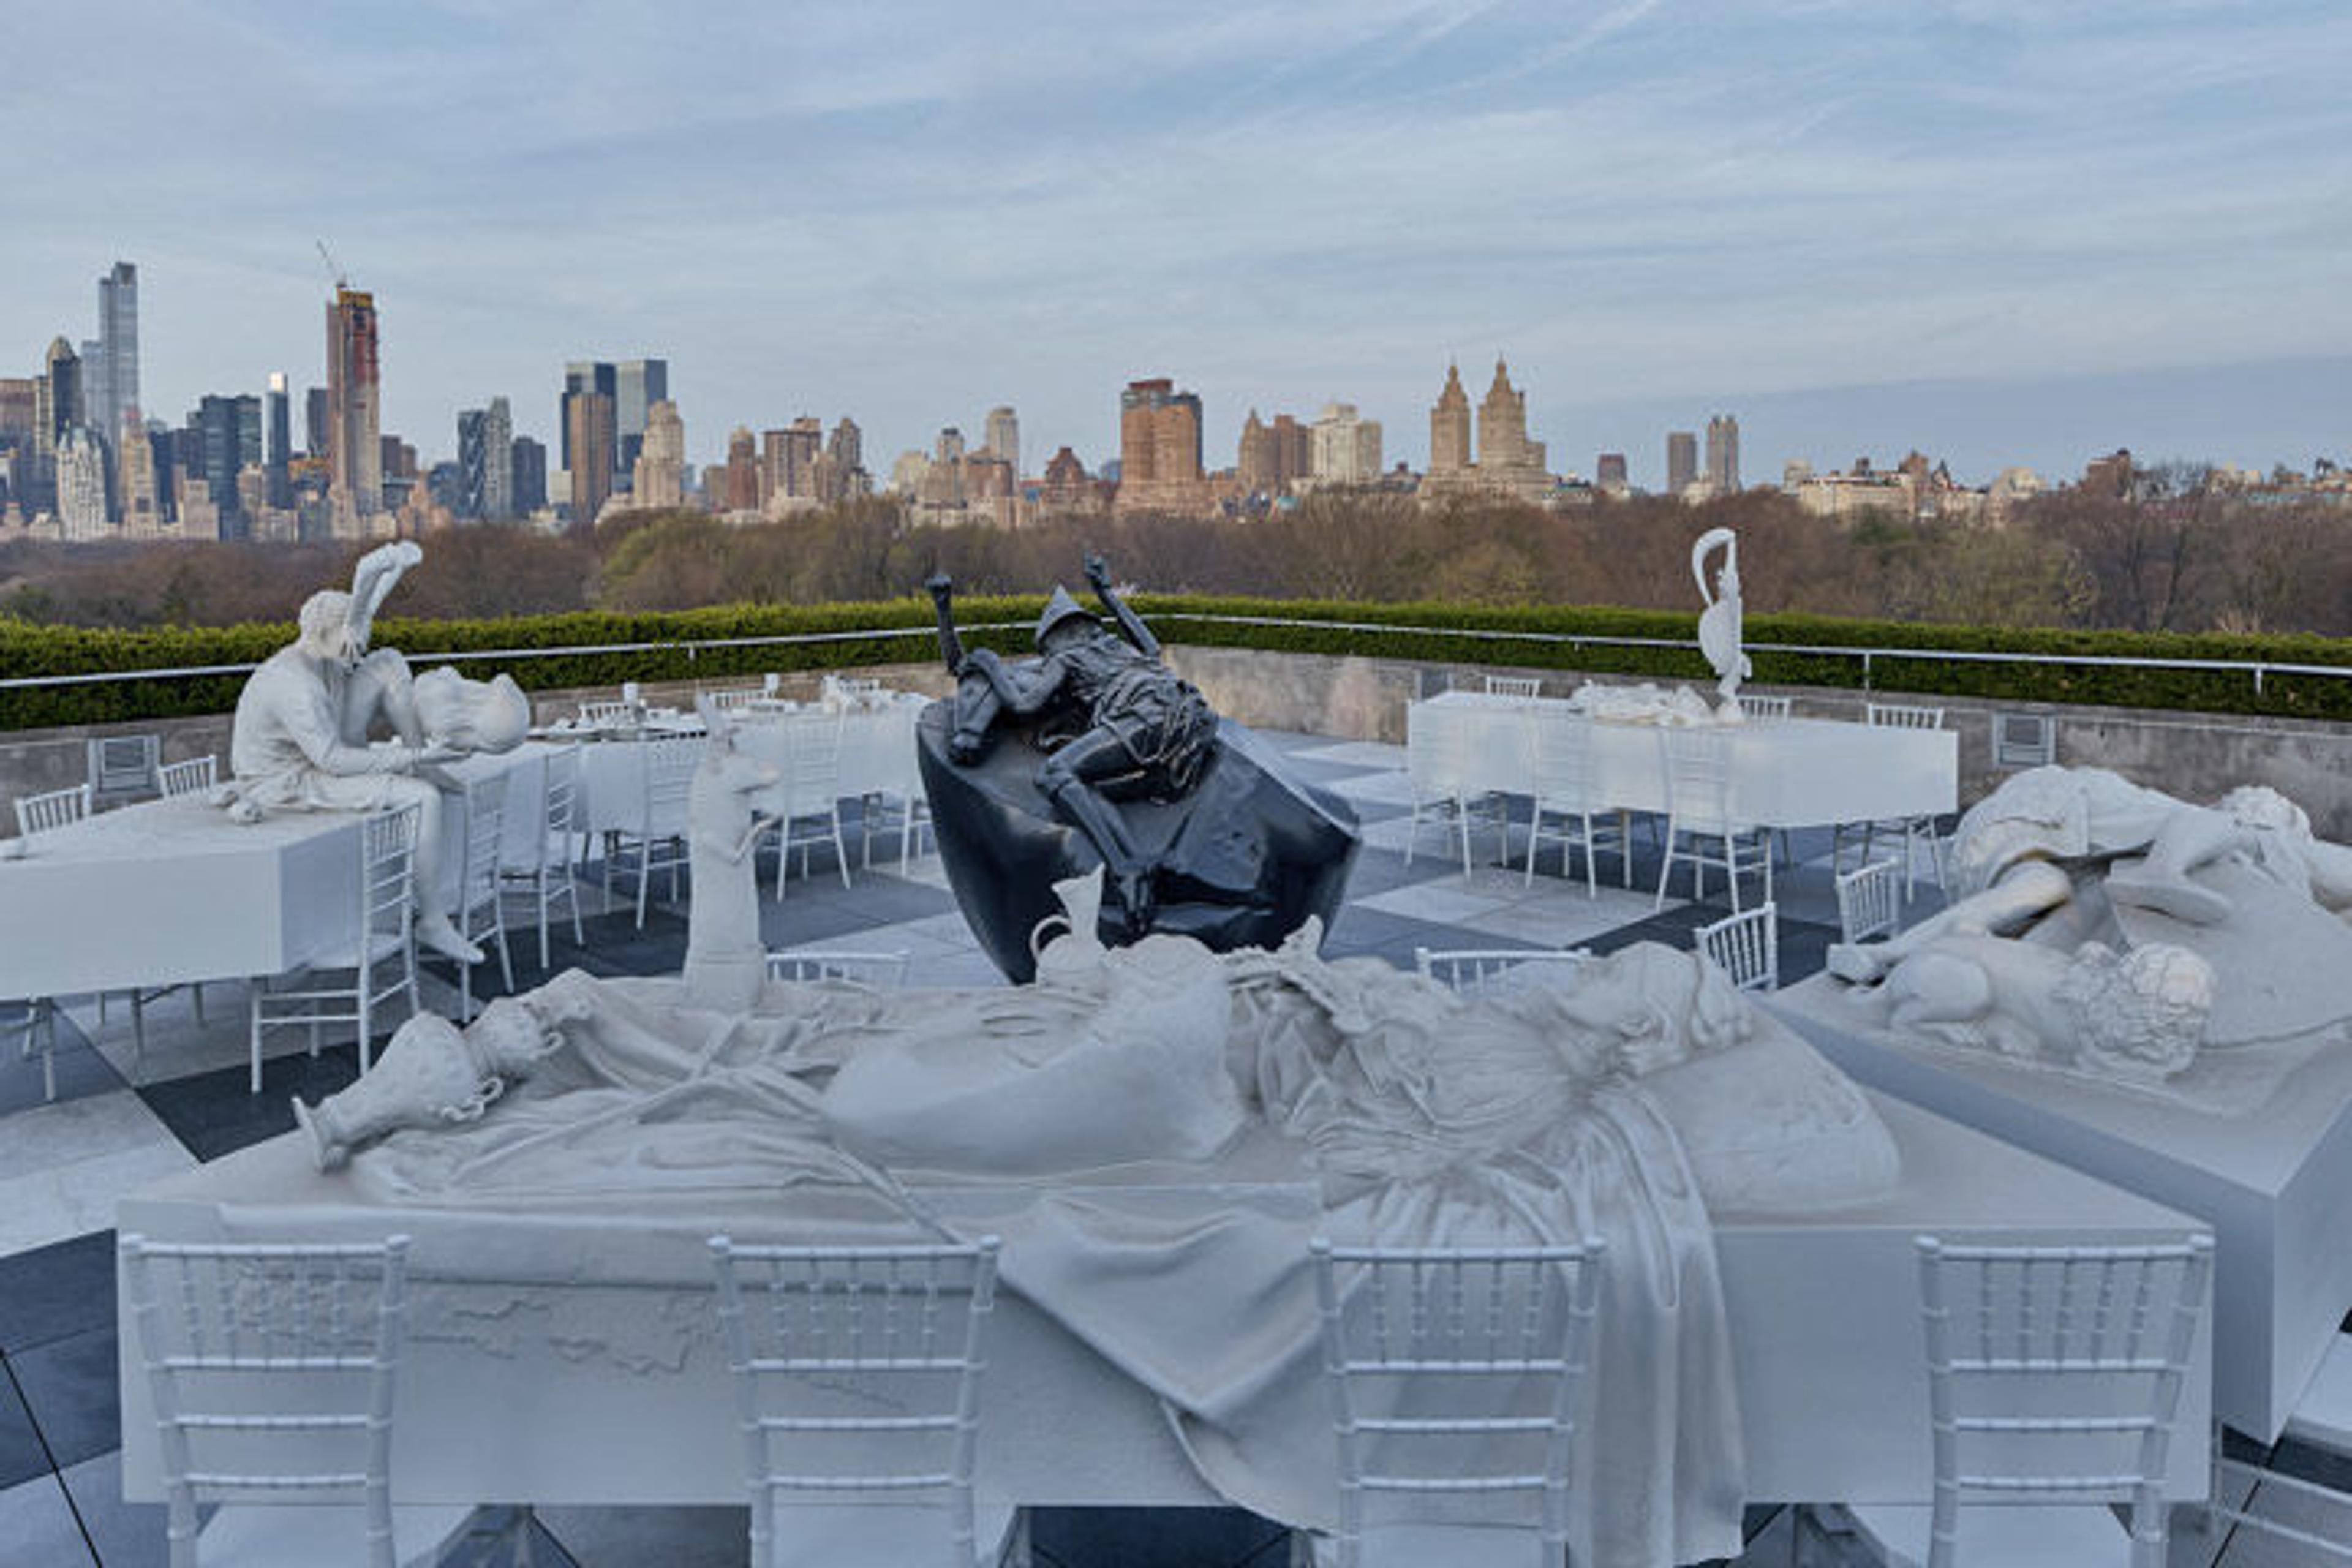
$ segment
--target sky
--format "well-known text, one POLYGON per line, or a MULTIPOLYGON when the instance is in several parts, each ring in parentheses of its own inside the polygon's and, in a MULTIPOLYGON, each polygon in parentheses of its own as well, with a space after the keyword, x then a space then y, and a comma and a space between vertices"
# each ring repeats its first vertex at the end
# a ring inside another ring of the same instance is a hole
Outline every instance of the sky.
POLYGON ((1598 450, 1627 451, 1637 484, 1662 479, 1664 431, 1739 415, 1750 483, 1795 456, 1826 467, 1918 447, 1979 483, 2012 461, 2063 475, 2113 447, 2258 465, 2352 455, 2352 9, 2327 0, 1780 0, 1290 1, 1279 5, 714 0, 656 6, 602 0, 177 0, 124 7, 0 0, 0 144, 10 148, 0 234, 0 374, 31 374, 52 336, 95 337, 96 280, 118 257, 140 265, 144 404, 175 422, 202 393, 258 391, 277 370, 299 388, 324 383, 325 244, 381 310, 384 424, 432 458, 454 454, 456 410, 508 395, 520 432, 550 439, 566 360, 664 356, 695 461, 719 460, 729 428, 851 416, 873 468, 1003 402, 1019 409, 1027 469, 1066 443, 1092 467, 1116 453, 1118 391, 1128 379, 1168 374, 1202 396, 1210 465, 1232 464, 1243 416, 1351 402, 1384 425, 1388 461, 1426 459, 1429 409, 1454 359, 1476 398, 1504 353, 1554 468, 1591 473, 1598 450))

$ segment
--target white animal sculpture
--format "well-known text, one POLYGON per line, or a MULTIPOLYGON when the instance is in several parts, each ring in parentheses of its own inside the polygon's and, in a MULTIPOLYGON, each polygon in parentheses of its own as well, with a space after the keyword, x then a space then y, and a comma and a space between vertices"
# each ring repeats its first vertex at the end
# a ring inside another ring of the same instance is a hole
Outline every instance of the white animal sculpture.
POLYGON ((1736 695, 1742 681, 1752 674, 1752 667, 1742 647, 1742 598, 1737 563, 1737 537, 1730 528, 1716 528, 1703 534, 1694 544, 1691 556, 1692 569, 1706 607, 1699 617, 1697 637, 1701 649, 1718 677, 1719 718, 1726 722, 1738 721, 1741 715, 1736 695), (1718 545, 1724 550, 1724 561, 1711 591, 1706 574, 1706 560, 1718 545))
POLYGON ((688 942, 683 978, 692 1005, 730 1013, 747 1011, 758 998, 766 974, 766 951, 761 933, 752 851, 758 840, 777 820, 757 811, 754 798, 780 784, 778 770, 739 751, 731 716, 704 698, 698 704, 709 735, 705 756, 693 779, 688 794, 688 843, 691 891, 688 942))

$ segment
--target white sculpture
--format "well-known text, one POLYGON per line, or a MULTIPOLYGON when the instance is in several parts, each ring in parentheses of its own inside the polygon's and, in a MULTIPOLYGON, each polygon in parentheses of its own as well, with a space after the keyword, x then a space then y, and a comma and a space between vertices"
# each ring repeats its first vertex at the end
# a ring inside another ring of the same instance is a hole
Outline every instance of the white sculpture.
POLYGON ((755 797, 780 784, 779 771, 738 751, 733 718, 705 697, 697 700, 707 734, 704 757, 690 784, 688 798, 688 847, 691 891, 688 945, 684 968, 685 988, 695 1005, 722 1012, 747 1011, 758 998, 766 973, 766 950, 760 931, 753 849, 760 837, 776 823, 755 809, 755 797))
POLYGON ((427 869, 415 879, 416 939, 434 951, 468 963, 481 962, 483 952, 463 937, 447 917, 441 879, 442 792, 418 770, 459 754, 452 745, 427 743, 415 718, 406 665, 396 650, 367 647, 376 609, 402 574, 423 558, 419 547, 406 541, 372 550, 356 566, 351 593, 322 589, 300 608, 299 639, 270 656, 249 678, 239 697, 232 729, 230 811, 247 821, 270 809, 373 811, 391 805, 418 806, 417 863, 427 869), (369 729, 379 716, 390 721, 401 738, 390 745, 370 746, 369 729))
POLYGON ((1752 665, 1743 650, 1743 610, 1738 566, 1736 533, 1729 528, 1715 528, 1701 535, 1691 550, 1691 567, 1706 607, 1699 617, 1697 635, 1701 649, 1718 676, 1718 715, 1725 722, 1738 722, 1743 717, 1736 696, 1742 681, 1752 674, 1752 665), (1711 592, 1706 574, 1706 560, 1718 545, 1724 551, 1724 561, 1711 592))
POLYGON ((1950 856, 1958 898, 1945 910, 1886 942, 1831 949, 1830 973, 1870 989, 1855 996, 1898 1030, 2130 1081, 2169 1079, 2189 1068, 2200 1050, 2316 1036, 2352 1022, 2352 991, 2340 981, 2352 961, 2352 850, 2314 838, 2304 813, 2272 789, 2242 786, 2212 808, 2192 805, 2101 770, 2044 767, 2015 774, 1963 816, 1950 856))
POLYGON ((1668 690, 1652 682, 1621 685, 1588 680, 1577 688, 1565 703, 1569 709, 1611 723, 1658 725, 1664 727, 1696 727, 1722 721, 1738 721, 1740 716, 1737 702, 1730 704, 1727 713, 1710 709, 1705 700, 1685 684, 1668 690))

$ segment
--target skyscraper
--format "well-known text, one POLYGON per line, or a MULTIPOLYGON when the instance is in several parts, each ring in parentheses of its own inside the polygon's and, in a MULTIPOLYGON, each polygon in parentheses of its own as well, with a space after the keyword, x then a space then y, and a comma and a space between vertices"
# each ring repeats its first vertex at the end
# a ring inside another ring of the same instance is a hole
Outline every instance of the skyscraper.
POLYGON ((1312 427, 1314 479, 1318 485, 1344 486, 1370 484, 1379 479, 1381 468, 1381 426, 1378 422, 1360 419, 1355 404, 1329 404, 1312 427))
POLYGON ((1697 478, 1697 444, 1696 433, 1686 431, 1669 431, 1666 440, 1666 493, 1680 496, 1697 478))
POLYGON ((445 502, 455 516, 462 520, 478 520, 486 516, 487 456, 486 436, 488 413, 484 409, 461 409, 457 416, 457 478, 454 491, 445 502))
POLYGON ((988 410, 984 419, 984 443, 994 456, 1009 464, 1017 479, 1020 473, 1020 440, 1018 418, 1013 408, 1008 405, 1000 405, 988 410))
POLYGON ((1176 391, 1171 379, 1162 377, 1131 382, 1121 395, 1121 457, 1120 489, 1115 504, 1121 512, 1139 510, 1196 510, 1206 501, 1202 457, 1202 407, 1197 393, 1176 391))
POLYGON ((1446 381, 1432 411, 1428 475, 1433 479, 1466 473, 1472 465, 1472 416, 1469 402, 1458 374, 1458 366, 1450 363, 1446 381))
POLYGON ((720 510, 740 512, 756 510, 761 503, 761 468, 756 437, 748 427, 739 426, 730 434, 728 448, 725 489, 722 495, 712 499, 720 510))
POLYGON ((576 529, 593 526, 613 489, 615 417, 614 399, 606 394, 590 391, 566 394, 571 521, 576 529))
POLYGON ((849 496, 865 494, 869 487, 862 458, 862 431, 853 420, 845 416, 834 426, 826 448, 837 493, 827 497, 830 501, 849 496))
POLYGON ((289 509, 292 505, 290 419, 290 402, 288 379, 283 373, 272 373, 268 379, 266 404, 267 443, 265 455, 268 505, 275 509, 289 509))
POLYGON ((510 405, 506 396, 492 397, 485 412, 482 438, 483 457, 478 494, 481 518, 503 520, 515 515, 513 476, 513 435, 510 405))
POLYGON ((67 429, 57 448, 57 512, 65 541, 87 542, 110 536, 111 530, 107 503, 108 481, 105 448, 84 425, 76 424, 67 429))
POLYGON ((640 452, 653 403, 669 399, 665 359, 640 359, 619 362, 614 365, 613 392, 615 401, 616 472, 630 473, 640 452))
POLYGON ((154 538, 162 533, 163 517, 153 447, 136 406, 127 410, 117 439, 116 486, 122 535, 131 538, 154 538))
POLYGON ((515 437, 510 447, 511 485, 510 504, 514 516, 529 517, 548 506, 546 447, 537 440, 527 437, 515 437))
MULTIPOLYGON (((328 306, 328 416, 330 496, 338 537, 360 537, 383 508, 378 319, 372 294, 338 285, 336 300, 328 306)), ((219 486, 214 486, 213 500, 227 510, 219 486)))
POLYGON ((1735 416, 1719 415, 1709 418, 1706 440, 1706 476, 1715 492, 1719 495, 1734 494, 1740 489, 1738 452, 1738 426, 1735 416))
POLYGON ((118 260, 109 274, 99 280, 99 333, 89 420, 105 431, 111 441, 121 429, 125 412, 142 404, 138 332, 138 270, 132 263, 118 260))
POLYGON ((210 395, 203 397, 188 423, 196 435, 199 456, 183 465, 207 482, 209 496, 218 510, 220 538, 236 539, 248 536, 237 479, 247 467, 263 465, 265 458, 261 400, 254 396, 210 395))
POLYGON ((684 503, 685 439, 682 419, 674 402, 667 399, 656 399, 647 410, 645 432, 633 469, 633 494, 635 505, 642 508, 677 508, 684 503))
POLYGON ((314 386, 306 390, 306 456, 322 460, 327 457, 329 449, 329 407, 327 389, 314 386))

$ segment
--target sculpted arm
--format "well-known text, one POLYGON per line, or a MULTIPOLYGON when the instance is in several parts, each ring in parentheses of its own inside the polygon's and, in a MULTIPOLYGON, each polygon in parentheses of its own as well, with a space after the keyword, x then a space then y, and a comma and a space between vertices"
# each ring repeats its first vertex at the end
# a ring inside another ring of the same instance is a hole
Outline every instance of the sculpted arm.
POLYGON ((348 619, 351 649, 354 657, 367 651, 374 616, 383 602, 406 570, 423 561, 422 549, 413 542, 403 541, 378 547, 362 557, 354 567, 348 619))
POLYGON ((1160 655, 1160 645, 1139 616, 1128 605, 1112 586, 1107 563, 1099 554, 1089 554, 1085 561, 1086 576, 1102 602, 1114 616, 1122 633, 1129 643, 1148 657, 1158 658, 1160 655))
POLYGON ((324 773, 344 776, 408 772, 429 755, 404 746, 379 749, 345 743, 322 689, 307 688, 293 670, 282 668, 263 669, 252 679, 265 683, 269 715, 312 766, 324 773))

